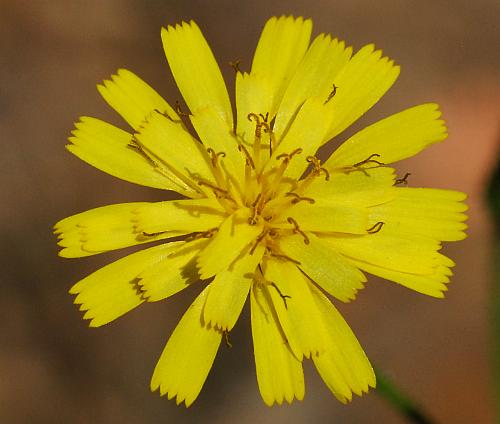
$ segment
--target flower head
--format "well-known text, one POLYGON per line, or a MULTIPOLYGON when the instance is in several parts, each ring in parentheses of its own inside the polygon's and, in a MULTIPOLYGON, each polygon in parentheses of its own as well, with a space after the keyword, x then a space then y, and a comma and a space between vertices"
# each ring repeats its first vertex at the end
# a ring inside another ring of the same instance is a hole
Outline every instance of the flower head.
POLYGON ((455 191, 404 187, 408 176, 398 179, 389 164, 414 155, 430 145, 446 139, 446 128, 436 104, 421 104, 385 118, 350 137, 323 164, 315 152, 366 112, 394 84, 400 69, 371 44, 354 53, 344 43, 321 33, 310 45, 312 21, 299 18, 271 18, 264 27, 249 74, 236 69, 236 118, 216 60, 198 27, 193 21, 162 30, 162 41, 170 68, 190 112, 171 106, 136 74, 122 69, 97 88, 104 98, 133 128, 127 132, 95 118, 82 117, 73 132, 68 149, 84 161, 112 175, 134 183, 177 192, 185 198, 155 203, 130 203, 105 206, 66 218, 55 225, 63 257, 81 257, 162 239, 161 243, 123 258, 86 277, 70 289, 92 327, 106 324, 145 302, 161 301, 196 282, 202 290, 170 337, 153 374, 151 388, 189 406, 197 397, 212 365, 222 339, 232 330, 249 295, 257 379, 262 396, 267 405, 304 398, 303 358, 311 358, 323 380, 340 401, 345 402, 375 386, 373 368, 349 327, 323 292, 343 302, 353 299, 366 281, 365 271, 434 297, 442 297, 454 263, 440 252, 441 242, 464 239, 464 194, 455 191), (197 134, 196 138, 186 129, 189 120, 197 134))

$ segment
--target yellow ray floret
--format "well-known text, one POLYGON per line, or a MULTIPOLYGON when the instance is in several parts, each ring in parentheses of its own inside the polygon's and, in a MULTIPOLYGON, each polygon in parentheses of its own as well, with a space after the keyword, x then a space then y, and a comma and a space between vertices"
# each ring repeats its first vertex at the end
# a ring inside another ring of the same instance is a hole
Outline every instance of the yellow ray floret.
POLYGON ((178 115, 174 110, 154 89, 133 73, 125 69, 119 69, 117 74, 112 76, 110 80, 105 80, 102 85, 98 85, 98 89, 100 93, 109 105, 118 112, 133 129, 137 130, 142 126, 153 112, 157 112, 168 115, 171 119, 179 123, 181 122, 178 115))
POLYGON ((137 277, 137 284, 140 288, 141 294, 144 299, 149 302, 159 301, 165 299, 195 283, 200 279, 195 260, 201 249, 205 247, 207 243, 207 239, 201 239, 190 242, 177 245, 175 249, 159 262, 152 265, 144 269, 137 277))
POLYGON ((270 406, 275 403, 282 404, 285 399, 289 404, 295 398, 302 400, 304 396, 304 377, 301 363, 293 354, 281 330, 277 316, 274 310, 266 286, 259 284, 254 284, 251 291, 251 320, 256 371, 260 392, 265 403, 270 406))
POLYGON ((176 398, 176 403, 185 402, 186 407, 191 405, 198 395, 211 368, 220 344, 222 332, 206 324, 203 319, 202 312, 208 289, 205 289, 197 298, 184 315, 171 336, 157 364, 152 377, 151 386, 152 391, 159 389, 162 396, 167 395, 168 399, 176 398))
POLYGON ((76 294, 75 303, 81 305, 80 309, 86 312, 83 319, 90 319, 90 326, 97 327, 110 322, 133 309, 144 302, 138 282, 138 276, 142 270, 160 262, 176 249, 182 242, 158 246, 129 255, 100 269, 77 283, 70 290, 70 294, 76 294))
POLYGON ((400 69, 390 60, 386 57, 382 57, 382 52, 375 49, 374 45, 367 45, 357 52, 335 77, 334 84, 338 88, 335 94, 325 106, 332 117, 330 127, 325 138, 325 142, 340 133, 373 106, 385 93, 397 79, 400 69))
POLYGON ((277 113, 275 125, 273 130, 279 139, 283 133, 288 127, 298 109, 306 99, 313 97, 320 99, 324 102, 328 99, 331 93, 335 90, 333 82, 340 71, 347 63, 351 57, 352 51, 352 47, 346 47, 344 42, 332 38, 328 35, 320 34, 312 43, 304 57, 297 68, 285 92, 277 113))
POLYGON ((363 288, 363 284, 366 280, 365 276, 356 268, 352 266, 338 253, 334 250, 325 242, 313 234, 309 232, 307 248, 305 248, 303 239, 299 236, 294 236, 283 238, 280 242, 280 247, 286 255, 296 260, 300 269, 310 278, 330 294, 340 300, 346 302, 353 299, 359 289, 363 288))
POLYGON ((365 159, 374 153, 378 155, 377 161, 388 164, 413 156, 432 144, 444 140, 447 136, 447 131, 443 120, 439 119, 441 114, 436 104, 423 104, 403 111, 382 120, 370 126, 359 132, 345 142, 333 153, 325 164, 326 168, 332 172, 337 169, 348 167, 365 159))
POLYGON ((81 117, 79 122, 75 124, 76 128, 69 139, 70 143, 66 146, 69 151, 87 163, 111 175, 133 183, 156 188, 175 191, 191 197, 197 192, 188 186, 172 172, 144 152, 138 154, 137 146, 134 142, 133 135, 110 124, 95 118, 87 117, 81 117))
POLYGON ((299 349, 297 353, 295 346, 290 345, 292 350, 297 358, 301 360, 303 356, 309 358, 325 352, 327 333, 322 321, 320 312, 316 306, 309 288, 309 281, 300 270, 292 262, 271 260, 267 262, 265 270, 265 278, 270 296, 279 321, 283 331, 290 343, 297 343, 299 349))
POLYGON ((188 23, 184 22, 180 25, 173 27, 162 28, 161 35, 166 56, 172 73, 187 105, 194 115, 201 108, 211 105, 216 108, 218 114, 227 122, 228 126, 232 128, 232 114, 230 101, 225 84, 212 52, 198 26, 193 20, 188 23))
POLYGON ((268 111, 271 118, 275 115, 277 107, 279 104, 290 79, 299 63, 307 50, 312 29, 312 21, 308 19, 288 17, 283 16, 279 18, 271 18, 266 24, 263 30, 256 49, 252 64, 251 74, 257 75, 266 78, 269 82, 269 88, 272 98, 272 102, 268 111))
POLYGON ((328 338, 325 343, 326 349, 318 355, 313 357, 314 363, 322 378, 337 398, 344 403, 352 398, 351 391, 360 396, 371 387, 375 387, 375 375, 372 367, 357 339, 345 321, 327 298, 314 286, 310 285, 312 294, 324 324, 328 338))

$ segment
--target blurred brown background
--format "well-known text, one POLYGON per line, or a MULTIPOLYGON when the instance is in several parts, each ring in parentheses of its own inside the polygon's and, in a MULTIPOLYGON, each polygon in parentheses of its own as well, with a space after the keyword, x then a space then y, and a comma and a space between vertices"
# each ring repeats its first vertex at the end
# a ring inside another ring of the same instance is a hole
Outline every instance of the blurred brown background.
POLYGON ((498 0, 377 0, 208 1, 64 0, 36 1, 0 0, 0 167, 2 172, 0 222, 1 239, 0 354, 0 422, 5 423, 199 423, 300 423, 331 422, 344 423, 405 423, 374 391, 345 407, 336 401, 310 366, 306 366, 306 400, 270 409, 260 400, 255 377, 248 310, 232 333, 233 349, 221 348, 214 367, 197 402, 188 410, 149 392, 149 378, 167 338, 197 290, 190 290, 166 301, 144 306, 101 329, 89 329, 66 291, 74 282, 124 253, 73 260, 59 259, 51 225, 65 216, 94 207, 117 202, 164 199, 163 193, 111 178, 71 156, 63 147, 75 120, 81 115, 95 116, 124 125, 101 99, 94 86, 122 66, 137 72, 172 103, 180 98, 161 50, 160 26, 195 18, 209 40, 233 93, 234 75, 226 62, 242 58, 242 69, 248 70, 261 27, 270 15, 293 14, 314 18, 315 33, 330 32, 358 48, 373 41, 402 66, 402 74, 393 89, 357 125, 356 129, 403 108, 431 100, 440 103, 451 132, 448 141, 400 165, 401 172, 412 172, 411 185, 460 189, 470 194, 470 238, 444 248, 458 264, 446 300, 434 300, 373 277, 354 303, 339 306, 372 360, 441 423, 488 423, 494 421, 490 360, 489 294, 491 289, 492 227, 481 196, 497 154, 500 135, 500 41, 498 0))

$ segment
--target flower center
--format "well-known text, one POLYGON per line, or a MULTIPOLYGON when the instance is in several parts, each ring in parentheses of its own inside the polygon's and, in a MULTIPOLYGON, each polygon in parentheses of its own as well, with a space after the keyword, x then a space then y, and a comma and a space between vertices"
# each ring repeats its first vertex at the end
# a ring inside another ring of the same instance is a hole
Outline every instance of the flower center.
POLYGON ((263 227, 252 247, 250 253, 252 253, 260 243, 264 243, 268 249, 278 255, 278 251, 274 248, 277 238, 282 235, 299 234, 303 237, 305 245, 309 243, 309 239, 306 233, 301 230, 299 222, 286 213, 292 208, 299 203, 315 204, 315 200, 305 195, 306 190, 315 178, 322 175, 328 180, 330 175, 327 170, 321 166, 320 160, 313 156, 302 157, 303 150, 298 148, 286 153, 272 156, 277 147, 277 142, 268 119, 269 115, 250 113, 247 118, 255 124, 253 144, 239 138, 237 147, 244 160, 244 170, 240 179, 228 174, 227 167, 221 165, 226 156, 225 152, 215 152, 212 148, 207 149, 211 162, 216 184, 203 181, 197 183, 210 189, 229 215, 239 210, 248 210, 247 225, 263 227), (292 161, 302 161, 304 170, 309 170, 303 179, 300 175, 294 176, 287 172, 292 161))

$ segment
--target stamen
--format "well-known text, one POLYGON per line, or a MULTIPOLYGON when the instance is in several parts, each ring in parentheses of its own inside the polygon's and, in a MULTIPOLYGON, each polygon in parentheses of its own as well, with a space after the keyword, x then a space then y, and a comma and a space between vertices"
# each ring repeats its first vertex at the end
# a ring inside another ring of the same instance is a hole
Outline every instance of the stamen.
POLYGON ((381 155, 376 153, 371 155, 366 159, 353 165, 353 167, 359 167, 366 164, 373 163, 378 164, 376 165, 384 166, 385 164, 379 161, 373 159, 371 158, 377 157, 381 157, 379 156, 381 155))
POLYGON ((273 228, 271 229, 270 229, 268 234, 271 238, 275 238, 279 236, 279 233, 277 229, 273 228))
POLYGON ((271 158, 274 150, 274 146, 276 145, 276 141, 274 133, 271 131, 269 134, 269 150, 270 156, 271 158))
POLYGON ((230 343, 229 331, 225 330, 223 332, 225 343, 227 348, 232 348, 233 346, 231 342, 230 343))
POLYGON ((230 67, 231 66, 235 72, 236 73, 242 73, 242 71, 240 69, 241 60, 240 59, 236 59, 238 60, 228 62, 230 67))
POLYGON ((208 187, 213 191, 217 198, 222 198, 234 200, 229 194, 228 191, 214 185, 208 182, 201 180, 199 182, 198 180, 198 185, 208 187))
POLYGON ((210 238, 218 232, 218 226, 203 232, 197 232, 190 234, 186 237, 184 241, 188 242, 196 240, 203 238, 210 238))
POLYGON ((136 151, 148 161, 153 167, 158 168, 159 166, 157 162, 152 158, 148 154, 141 146, 135 136, 133 136, 133 137, 129 144, 127 144, 127 147, 132 149, 136 151))
POLYGON ((252 216, 248 218, 248 221, 249 225, 256 225, 257 221, 256 216, 260 213, 261 209, 259 206, 259 203, 261 199, 261 193, 259 193, 256 198, 252 205, 252 216))
MULTIPOLYGON (((220 200, 224 199, 230 201, 234 206, 238 207, 238 204, 236 200, 231 196, 227 190, 223 189, 203 180, 199 180, 197 185, 209 187, 215 195, 216 199, 220 200)), ((228 210, 228 205, 221 202, 220 202, 223 207, 227 210, 228 210)), ((231 209, 230 206, 229 209, 231 209)))
POLYGON ((182 117, 189 117, 189 113, 184 112, 180 103, 177 99, 175 103, 175 107, 174 109, 177 114, 182 117))
POLYGON ((246 165, 250 167, 255 170, 255 165, 253 160, 251 156, 246 148, 243 144, 239 144, 238 146, 238 150, 241 152, 243 152, 246 158, 246 165))
POLYGON ((259 115, 262 119, 264 123, 268 123, 269 113, 270 112, 266 112, 266 115, 260 114, 259 115))
POLYGON ((143 236, 148 237, 154 237, 167 233, 167 231, 164 231, 152 233, 144 232, 143 230, 142 234, 143 236))
POLYGON ((291 296, 283 294, 281 291, 274 282, 269 282, 270 285, 275 288, 279 295, 282 299, 284 303, 285 307, 286 310, 287 308, 287 298, 290 299, 291 299, 291 296))
POLYGON ((173 118, 165 111, 160 111, 159 109, 155 108, 154 111, 155 112, 169 119, 169 120, 174 122, 173 118))
POLYGON ((223 152, 219 152, 217 153, 211 148, 207 148, 207 152, 210 154, 211 158, 212 167, 217 168, 218 162, 218 158, 220 157, 224 157, 227 155, 223 152))
POLYGON ((406 185, 408 184, 408 177, 412 174, 410 173, 406 173, 403 178, 399 179, 396 179, 394 183, 394 186, 401 184, 406 185))
POLYGON ((284 162, 289 162, 293 157, 294 156, 302 153, 303 149, 302 148, 298 148, 289 153, 283 153, 277 156, 276 159, 277 160, 284 159, 284 162))
POLYGON ((304 238, 304 242, 307 246, 310 242, 310 241, 306 233, 301 230, 296 220, 295 221, 292 217, 288 217, 287 220, 288 222, 294 226, 294 228, 293 232, 296 233, 300 234, 304 238))
POLYGON ((337 91, 338 87, 334 84, 333 83, 333 88, 328 97, 325 101, 324 104, 325 105, 334 97, 337 91))
POLYGON ((249 253, 251 256, 254 253, 257 247, 260 243, 266 236, 267 235, 269 230, 268 229, 264 229, 259 235, 253 245, 249 253))
POLYGON ((300 202, 301 201, 306 201, 312 204, 316 203, 315 202, 315 200, 311 198, 307 197, 303 197, 293 192, 288 192, 284 195, 287 197, 294 197, 291 202, 292 204, 296 204, 300 202))
POLYGON ((378 233, 382 228, 385 224, 385 223, 380 221, 375 224, 370 228, 366 230, 367 233, 372 234, 378 233))
POLYGON ((312 164, 313 168, 313 170, 311 171, 314 176, 318 176, 322 173, 326 174, 325 175, 325 180, 329 182, 330 176, 329 171, 323 167, 321 165, 321 160, 320 160, 314 156, 309 156, 305 159, 308 163, 312 164))

